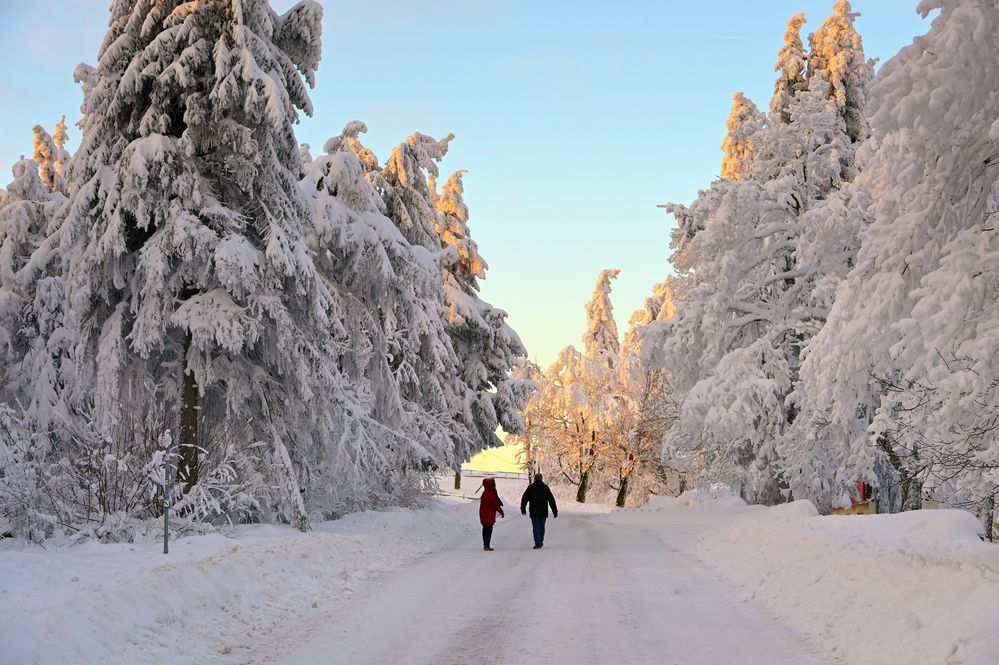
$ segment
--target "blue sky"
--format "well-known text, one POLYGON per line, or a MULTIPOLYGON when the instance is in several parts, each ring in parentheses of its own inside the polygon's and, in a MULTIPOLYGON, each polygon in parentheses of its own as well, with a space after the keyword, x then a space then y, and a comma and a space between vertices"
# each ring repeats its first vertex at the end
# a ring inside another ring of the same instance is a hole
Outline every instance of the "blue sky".
MULTIPOLYGON (((744 92, 762 108, 768 105, 774 77, 772 68, 788 16, 801 10, 808 17, 802 36, 814 31, 830 11, 832 1, 569 1, 325 0, 324 55, 313 94, 316 116, 303 119, 297 135, 316 152, 350 120, 363 120, 370 129, 364 140, 384 161, 393 146, 415 131, 436 136, 456 133, 442 171, 468 168, 465 182, 472 234, 491 268, 481 290, 486 299, 508 311, 531 356, 545 365, 566 343, 578 345, 583 329, 583 308, 601 268, 621 268, 613 300, 621 328, 652 286, 668 273, 668 234, 673 220, 655 205, 669 201, 688 203, 717 176, 724 125, 734 90, 744 92)), ((75 147, 81 94, 71 75, 78 61, 94 63, 108 16, 100 0, 0 0, 0 61, 8 63, 0 78, 0 182, 8 181, 12 162, 31 151, 31 126, 37 122, 50 129, 66 113, 75 147)), ((915 13, 916 0, 854 0, 866 54, 884 61, 930 26, 915 13)), ((279 12, 295 4, 288 0, 271 2, 279 12)))

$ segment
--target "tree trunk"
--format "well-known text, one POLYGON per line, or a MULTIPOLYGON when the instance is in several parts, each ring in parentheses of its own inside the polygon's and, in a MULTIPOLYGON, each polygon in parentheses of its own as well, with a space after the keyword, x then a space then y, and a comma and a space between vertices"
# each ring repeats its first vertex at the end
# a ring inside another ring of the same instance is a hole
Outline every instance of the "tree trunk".
POLYGON ((198 432, 199 394, 196 378, 193 371, 186 371, 187 357, 191 343, 191 337, 189 332, 185 338, 183 349, 183 382, 182 386, 178 443, 179 449, 179 462, 177 466, 177 481, 184 483, 185 491, 190 490, 198 481, 198 432))
MULTIPOLYGON (((894 450, 889 436, 882 434, 877 441, 877 445, 885 454, 892 467, 898 475, 901 498, 897 510, 902 511, 915 510, 921 508, 921 502, 922 483, 909 470, 903 461, 894 450)), ((912 456, 918 459, 916 454, 912 456)))
POLYGON ((617 495, 616 506, 620 508, 624 508, 628 491, 630 476, 625 476, 620 479, 620 487, 617 495))
POLYGON ((576 501, 580 503, 585 503, 587 490, 588 488, 589 471, 582 471, 580 475, 580 481, 576 497, 576 501))
POLYGON ((302 532, 309 532, 311 527, 295 468, 291 460, 290 455, 280 438, 275 437, 274 448, 275 463, 284 500, 285 511, 291 525, 302 532))
POLYGON ((989 542, 993 542, 994 538, 994 531, 995 515, 996 501, 995 494, 987 499, 983 508, 982 511, 985 524, 985 537, 989 542))
POLYGON ((455 470, 454 483, 454 490, 461 490, 461 482, 462 478, 460 469, 455 470))

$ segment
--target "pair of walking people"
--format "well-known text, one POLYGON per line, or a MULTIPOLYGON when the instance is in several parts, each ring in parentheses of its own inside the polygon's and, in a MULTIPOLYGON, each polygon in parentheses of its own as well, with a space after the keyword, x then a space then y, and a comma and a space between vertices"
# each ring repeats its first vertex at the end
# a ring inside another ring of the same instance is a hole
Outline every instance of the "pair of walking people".
MULTIPOLYGON (((526 516, 530 511, 534 541, 534 549, 539 549, 543 547, 548 508, 551 507, 553 518, 557 518, 558 512, 557 505, 550 489, 543 481, 543 475, 538 473, 523 494, 521 502, 521 513, 526 516)), ((484 490, 480 502, 479 515, 482 526, 483 546, 484 551, 494 551, 490 545, 492 532, 497 516, 504 517, 503 504, 497 493, 494 479, 487 478, 482 481, 484 490)))

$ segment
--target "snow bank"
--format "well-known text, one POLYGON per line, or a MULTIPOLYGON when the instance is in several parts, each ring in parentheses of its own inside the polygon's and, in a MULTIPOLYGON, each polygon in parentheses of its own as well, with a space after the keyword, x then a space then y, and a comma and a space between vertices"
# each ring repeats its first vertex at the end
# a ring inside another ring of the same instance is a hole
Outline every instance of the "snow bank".
POLYGON ((302 534, 290 528, 270 526, 239 527, 226 536, 216 534, 179 539, 167 557, 161 553, 162 545, 88 544, 59 551, 25 550, 0 552, 0 640, 3 662, 18 665, 80 663, 244 663, 279 636, 287 639, 296 628, 362 587, 369 579, 450 542, 477 526, 476 505, 448 503, 420 510, 369 511, 319 525, 314 533, 302 534))
POLYGON ((733 492, 730 487, 723 485, 713 485, 709 488, 686 491, 678 497, 661 496, 653 498, 644 506, 643 510, 650 511, 660 511, 667 508, 698 506, 708 506, 714 508, 748 508, 746 502, 733 492))
POLYGON ((695 555, 736 581, 748 597, 771 608, 789 624, 844 661, 872 664, 981 665, 999 662, 999 546, 980 541, 981 526, 972 514, 956 510, 925 510, 892 515, 819 517, 812 503, 799 501, 782 506, 742 512, 692 542, 695 555))

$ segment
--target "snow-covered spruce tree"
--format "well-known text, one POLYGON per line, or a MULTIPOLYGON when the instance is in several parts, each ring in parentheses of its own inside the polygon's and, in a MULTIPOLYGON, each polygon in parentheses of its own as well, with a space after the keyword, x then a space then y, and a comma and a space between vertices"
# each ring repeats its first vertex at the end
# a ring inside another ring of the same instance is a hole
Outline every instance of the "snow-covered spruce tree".
POLYGON ((436 178, 439 174, 438 164, 446 154, 449 142, 455 137, 452 133, 439 140, 419 133, 414 133, 393 149, 384 167, 373 172, 371 179, 380 192, 386 205, 388 215, 411 243, 435 251, 441 249, 441 241, 438 231, 438 212, 435 205, 435 195, 431 190, 430 178, 436 178))
POLYGON ((0 211, 0 300, 0 318, 3 322, 0 332, 0 347, 3 351, 5 360, 9 362, 21 323, 22 310, 29 295, 23 284, 19 283, 18 274, 27 263, 45 235, 50 217, 49 193, 40 177, 38 167, 34 161, 23 158, 14 164, 12 182, 8 184, 0 211))
POLYGON ((39 176, 48 191, 67 193, 67 182, 65 177, 69 159, 69 153, 63 148, 68 137, 65 124, 65 116, 62 116, 59 122, 56 126, 54 135, 49 135, 41 125, 34 125, 33 130, 34 136, 33 159, 38 166, 39 176))
POLYGON ((0 381, 0 513, 17 534, 33 539, 43 537, 51 527, 52 511, 46 509, 49 488, 45 483, 52 470, 50 427, 57 411, 58 390, 72 380, 72 365, 62 363, 72 348, 72 337, 63 329, 64 296, 63 281, 53 266, 52 223, 65 199, 61 192, 50 192, 42 182, 36 163, 23 158, 13 166, 14 179, 7 188, 0 211, 0 381))
POLYGON ((66 149, 66 145, 69 137, 65 120, 65 115, 61 115, 59 122, 55 125, 52 136, 53 141, 57 151, 56 156, 55 167, 57 171, 61 176, 65 177, 68 170, 70 155, 66 149))
POLYGON ((610 298, 612 288, 611 281, 619 276, 620 269, 607 269, 599 273, 590 301, 585 305, 586 327, 582 339, 584 347, 583 353, 586 360, 594 366, 594 371, 611 372, 617 367, 620 351, 620 343, 617 326, 613 314, 613 307, 610 298))
MULTIPOLYGON (((806 87, 784 76, 795 71, 800 78, 801 50, 797 33, 802 17, 792 17, 778 59, 779 71, 769 122, 744 139, 753 149, 739 169, 738 178, 718 181, 690 207, 668 205, 678 220, 671 259, 681 278, 687 280, 686 296, 673 322, 649 326, 646 360, 666 366, 685 399, 679 424, 670 431, 666 454, 681 459, 699 459, 701 478, 733 482, 749 500, 776 502, 788 494, 788 467, 799 469, 811 453, 794 438, 786 449, 782 445, 798 415, 795 393, 802 349, 822 326, 837 285, 852 264, 862 219, 859 200, 843 189, 856 174, 854 154, 857 147, 847 131, 845 114, 825 76, 811 76, 806 87)), ((858 40, 841 46, 827 36, 819 40, 832 60, 864 56, 858 40)), ((849 81, 855 88, 849 98, 866 98, 864 77, 849 81)))
POLYGON ((516 333, 505 323, 506 313, 479 299, 477 281, 484 273, 486 266, 470 238, 467 227, 467 209, 463 203, 460 173, 448 179, 441 195, 436 192, 437 162, 443 158, 453 134, 438 141, 416 132, 394 149, 383 169, 371 166, 374 159, 369 151, 359 151, 359 158, 369 167, 368 179, 382 195, 389 217, 413 245, 425 248, 439 267, 444 296, 439 309, 452 347, 457 357, 458 381, 447 409, 467 432, 454 434, 454 458, 456 465, 484 448, 502 444, 494 433, 498 425, 515 434, 522 428, 519 412, 526 396, 521 385, 506 378, 518 359, 526 354, 516 333))
MULTIPOLYGON (((670 246, 675 250, 671 258, 686 296, 673 319, 652 323, 644 334, 643 357, 647 370, 667 368, 677 391, 686 396, 678 424, 669 431, 664 454, 675 460, 698 459, 701 480, 723 480, 741 488, 747 499, 776 501, 779 471, 770 468, 774 453, 774 441, 783 423, 783 400, 790 388, 790 366, 793 356, 785 343, 794 323, 786 318, 791 298, 785 295, 789 260, 793 252, 794 180, 788 176, 764 184, 757 175, 771 167, 760 165, 760 142, 766 142, 760 113, 748 124, 754 130, 742 140, 753 149, 742 153, 737 174, 723 167, 729 177, 715 182, 690 208, 674 204, 665 207, 679 220, 670 246)), ((732 163, 728 152, 723 163, 732 163)))
POLYGON ((882 510, 918 506, 921 488, 936 499, 991 508, 999 480, 995 409, 999 371, 994 352, 999 314, 999 274, 995 258, 997 194, 996 148, 999 135, 994 109, 999 107, 999 69, 993 56, 999 16, 992 1, 922 2, 920 12, 942 9, 929 31, 885 64, 871 90, 873 138, 861 152, 863 171, 855 187, 870 198, 870 225, 865 228, 854 268, 840 287, 828 321, 810 347, 803 368, 804 395, 831 435, 826 437, 835 474, 821 490, 836 498, 849 496, 857 479, 881 487, 882 510))
POLYGON ((853 143, 863 141, 870 133, 867 110, 868 100, 867 88, 873 76, 874 62, 865 59, 861 37, 852 25, 859 13, 854 13, 848 0, 838 0, 834 6, 832 14, 823 22, 817 31, 809 36, 808 75, 810 80, 819 75, 829 84, 829 95, 835 102, 845 122, 848 136, 853 143))
POLYGON ((586 329, 582 337, 583 345, 580 372, 581 385, 586 394, 586 401, 580 418, 586 425, 589 436, 580 441, 582 448, 578 454, 579 485, 576 498, 578 502, 585 502, 593 473, 597 471, 605 452, 619 443, 616 439, 627 434, 609 426, 621 418, 628 407, 624 400, 619 371, 620 355, 620 342, 610 296, 612 288, 611 281, 619 275, 619 269, 609 269, 600 271, 590 299, 585 307, 586 329))
POLYGON ((765 125, 765 118, 754 103, 740 92, 733 94, 733 103, 726 121, 727 133, 721 146, 723 153, 720 172, 721 178, 728 180, 736 179, 746 171, 752 163, 754 150, 754 135, 765 125))
POLYGON ((480 299, 478 279, 484 279, 487 265, 481 257, 468 229, 468 209, 463 200, 462 171, 457 171, 446 180, 438 197, 432 179, 430 183, 438 215, 437 231, 443 250, 440 260, 445 297, 448 308, 445 326, 458 358, 461 381, 465 387, 464 404, 478 438, 475 447, 465 452, 469 457, 482 448, 501 444, 495 433, 498 426, 515 435, 524 430, 520 414, 529 386, 508 376, 520 359, 526 356, 526 351, 518 335, 506 322, 507 313, 480 299))
POLYGON ((428 464, 446 468, 455 467, 453 438, 468 434, 454 418, 450 405, 456 402, 458 361, 440 315, 444 294, 438 266, 429 250, 411 244, 385 215, 381 197, 365 176, 378 166, 374 156, 361 145, 357 136, 367 128, 357 120, 348 124, 341 135, 330 139, 324 146, 325 154, 306 166, 306 177, 302 182, 302 193, 313 202, 315 228, 308 238, 318 267, 330 289, 337 294, 345 311, 346 345, 339 364, 347 379, 362 395, 374 419, 399 436, 397 440, 387 440, 376 459, 384 468, 370 474, 389 485, 380 490, 387 495, 400 491, 407 482, 424 476, 403 473, 407 470, 420 470, 428 464))
POLYGON ((63 306, 62 278, 54 272, 51 265, 54 254, 50 237, 57 210, 66 200, 61 193, 48 191, 33 160, 21 159, 13 168, 14 179, 7 187, 4 206, 0 210, 0 357, 3 366, 1 400, 11 405, 24 417, 44 428, 49 424, 54 397, 48 387, 60 384, 59 377, 51 375, 46 345, 51 343, 51 351, 60 356, 67 341, 64 336, 53 334, 61 325, 63 306))
MULTIPOLYGON (((855 156, 858 146, 849 142, 844 121, 826 94, 827 83, 819 77, 811 80, 810 89, 798 95, 793 106, 794 121, 782 129, 793 136, 791 142, 806 145, 806 150, 797 149, 799 157, 790 157, 787 162, 798 183, 795 196, 801 203, 793 260, 797 276, 795 280, 801 294, 797 305, 804 316, 796 333, 800 349, 805 349, 824 324, 836 296, 837 289, 854 264, 860 244, 860 234, 865 222, 869 196, 849 185, 858 172, 855 156)), ((799 414, 785 431, 778 449, 784 459, 790 491, 793 496, 811 498, 823 513, 834 507, 827 496, 815 490, 830 480, 833 467, 827 457, 828 449, 822 435, 816 436, 821 427, 815 419, 822 417, 812 409, 801 415, 807 395, 796 377, 789 400, 791 413, 799 414)))
POLYGON ((667 447, 683 448, 690 443, 698 448, 686 452, 701 459, 703 480, 723 480, 739 488, 748 500, 771 502, 779 500, 780 470, 774 446, 789 417, 785 400, 790 391, 796 360, 795 333, 801 321, 791 261, 794 244, 793 178, 784 178, 764 183, 745 177, 732 181, 717 181, 710 191, 680 214, 702 219, 703 228, 690 240, 700 260, 688 296, 671 319, 650 324, 644 340, 646 369, 666 368, 684 399, 680 427, 667 436, 667 447))
POLYGON ((791 122, 791 116, 788 109, 795 95, 799 92, 807 89, 806 64, 807 58, 800 35, 801 26, 806 22, 804 13, 798 13, 788 19, 783 45, 778 52, 778 58, 773 70, 778 72, 770 105, 770 118, 786 123, 791 122))
POLYGON ((80 413, 92 409, 98 431, 112 431, 126 410, 148 422, 177 426, 180 451, 178 478, 186 487, 192 514, 202 506, 280 516, 305 529, 307 510, 328 514, 357 503, 363 487, 361 461, 374 445, 364 429, 365 412, 347 393, 335 360, 343 330, 340 310, 316 272, 303 236, 311 213, 297 186, 302 164, 293 130, 297 109, 312 113, 304 81, 311 84, 320 56, 320 6, 306 0, 279 17, 265 0, 221 0, 212 2, 115 2, 97 67, 77 71, 85 86, 83 139, 72 165, 73 192, 62 235, 67 261, 68 321, 81 337, 75 353, 80 375, 71 403, 80 413), (281 490, 267 497, 239 496, 239 505, 219 506, 198 495, 199 484, 213 475, 213 450, 202 456, 199 443, 219 438, 219 432, 231 432, 244 476, 259 476, 264 486, 281 490))
MULTIPOLYGON (((803 349, 824 323, 838 286, 852 265, 857 252, 867 198, 847 186, 858 174, 855 157, 859 144, 852 140, 847 127, 846 113, 826 76, 815 70, 808 80, 808 88, 797 92, 784 107, 780 122, 773 115, 769 126, 759 139, 759 157, 756 162, 754 177, 764 180, 793 176, 795 183, 792 193, 797 220, 793 226, 794 251, 790 257, 794 287, 799 293, 796 307, 802 316, 796 330, 792 334, 797 351, 803 349)), ((815 429, 808 418, 798 419, 800 392, 794 389, 788 399, 789 428, 785 428, 777 449, 784 461, 789 489, 794 496, 813 496, 812 487, 823 482, 825 464, 820 462, 825 452, 821 442, 812 436, 815 429)), ((840 41, 824 38, 828 62, 865 61, 859 36, 852 32, 855 38, 840 41)), ((850 89, 850 99, 866 99, 867 74, 851 78, 843 77, 841 87, 850 89)), ((862 107, 856 107, 852 117, 866 127, 867 123, 862 107)), ((789 34, 785 36, 785 43, 796 41, 789 22, 789 34)), ((832 508, 828 502, 817 501, 821 510, 832 508)), ((820 32, 834 33, 828 22, 820 32)), ((848 16, 846 26, 852 31, 852 16, 848 16)), ((798 382, 796 376, 791 379, 794 387, 798 382)), ((774 98, 772 107, 781 106, 774 98)))

